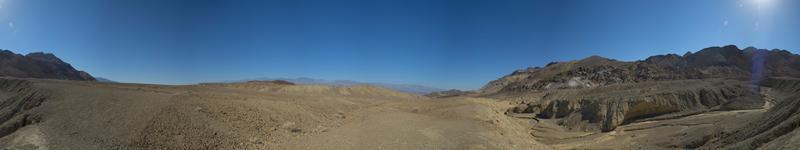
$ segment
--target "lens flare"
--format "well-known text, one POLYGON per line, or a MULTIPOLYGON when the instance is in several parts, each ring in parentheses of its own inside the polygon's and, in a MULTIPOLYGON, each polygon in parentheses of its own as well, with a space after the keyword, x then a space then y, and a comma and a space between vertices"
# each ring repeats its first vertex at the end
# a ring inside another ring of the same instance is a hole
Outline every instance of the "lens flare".
POLYGON ((758 85, 761 80, 763 79, 764 75, 764 70, 765 56, 765 51, 761 50, 756 50, 753 55, 752 58, 751 71, 751 80, 754 85, 758 85))

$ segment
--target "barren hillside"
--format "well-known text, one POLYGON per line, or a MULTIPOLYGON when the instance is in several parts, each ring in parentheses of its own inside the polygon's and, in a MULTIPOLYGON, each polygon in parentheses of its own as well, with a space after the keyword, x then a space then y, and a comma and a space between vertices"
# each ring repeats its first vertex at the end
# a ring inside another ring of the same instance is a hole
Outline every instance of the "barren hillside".
POLYGON ((532 138, 523 123, 503 115, 503 111, 509 106, 491 99, 475 98, 460 98, 433 100, 425 97, 402 93, 372 86, 338 87, 282 84, 269 82, 255 82, 239 84, 209 84, 185 86, 173 86, 4 78, 0 82, 2 107, 0 135, 0 147, 15 149, 192 149, 550 149, 532 138))
POLYGON ((64 62, 53 54, 38 52, 25 55, 16 54, 10 51, 0 49, 0 76, 27 78, 40 78, 57 79, 70 80, 93 81, 96 79, 85 72, 77 70, 69 64, 64 62))
POLYGON ((552 63, 543 68, 538 67, 519 70, 488 84, 472 96, 488 97, 517 104, 507 110, 506 114, 511 117, 531 120, 531 133, 538 140, 558 149, 608 148, 613 149, 641 149, 703 148, 710 149, 728 148, 733 149, 796 149, 795 130, 800 119, 796 118, 796 98, 800 85, 794 77, 800 76, 800 56, 781 50, 761 50, 754 48, 739 49, 734 46, 708 48, 681 56, 673 54, 654 56, 642 61, 625 62, 594 56, 582 60, 552 63))

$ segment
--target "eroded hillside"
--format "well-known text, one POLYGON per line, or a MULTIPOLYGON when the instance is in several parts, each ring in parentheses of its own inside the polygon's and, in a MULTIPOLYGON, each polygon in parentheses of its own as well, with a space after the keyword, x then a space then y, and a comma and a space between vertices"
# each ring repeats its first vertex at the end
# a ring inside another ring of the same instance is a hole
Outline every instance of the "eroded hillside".
POLYGON ((613 149, 642 149, 702 148, 713 149, 725 148, 740 149, 791 149, 798 146, 786 143, 797 142, 794 132, 797 125, 795 98, 800 86, 795 78, 800 70, 800 56, 781 50, 761 50, 754 48, 739 49, 735 46, 708 48, 681 56, 673 54, 654 56, 642 61, 626 62, 594 56, 582 60, 550 63, 545 68, 535 67, 516 71, 509 75, 489 83, 472 96, 490 97, 518 104, 508 109, 506 114, 511 117, 530 120, 531 124, 531 133, 538 140, 558 149, 608 148, 613 149))

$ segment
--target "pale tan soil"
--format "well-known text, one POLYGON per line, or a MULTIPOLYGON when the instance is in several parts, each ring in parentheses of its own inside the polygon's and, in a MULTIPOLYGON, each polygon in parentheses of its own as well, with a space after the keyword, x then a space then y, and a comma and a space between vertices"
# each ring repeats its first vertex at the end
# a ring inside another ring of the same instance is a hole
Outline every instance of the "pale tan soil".
POLYGON ((434 99, 373 87, 336 87, 263 84, 263 85, 208 85, 174 86, 130 84, 122 84, 26 79, 33 82, 32 88, 48 92, 48 97, 38 106, 16 115, 42 116, 37 120, 24 123, 11 134, 0 138, 0 147, 15 149, 218 149, 551 149, 545 145, 537 142, 528 132, 526 124, 502 114, 510 105, 491 99, 457 97, 445 99, 434 99))

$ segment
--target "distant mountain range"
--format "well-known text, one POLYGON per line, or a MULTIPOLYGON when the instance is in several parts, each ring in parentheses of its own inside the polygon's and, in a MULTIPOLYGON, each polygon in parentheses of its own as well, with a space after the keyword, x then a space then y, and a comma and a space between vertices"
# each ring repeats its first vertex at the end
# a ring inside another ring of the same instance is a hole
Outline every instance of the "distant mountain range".
POLYGON ((363 82, 348 80, 328 80, 302 77, 299 78, 258 78, 242 80, 234 81, 229 81, 232 82, 261 81, 272 80, 282 80, 287 81, 298 84, 312 84, 321 85, 342 86, 365 85, 369 85, 378 86, 391 89, 402 92, 417 94, 422 95, 428 94, 433 92, 444 91, 446 90, 442 89, 420 85, 408 84, 378 83, 380 82, 363 82))
POLYGON ((24 78, 36 78, 57 79, 70 80, 93 81, 97 80, 89 74, 85 72, 77 70, 69 64, 64 62, 53 54, 40 52, 30 53, 26 55, 22 55, 14 53, 8 50, 0 50, 0 76, 6 76, 24 78))
POLYGON ((100 82, 109 83, 118 83, 117 81, 111 80, 106 78, 100 77, 95 77, 96 81, 100 82))

